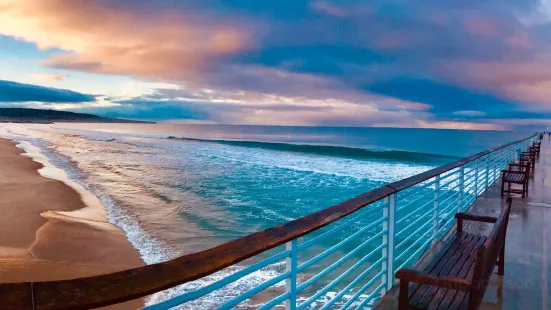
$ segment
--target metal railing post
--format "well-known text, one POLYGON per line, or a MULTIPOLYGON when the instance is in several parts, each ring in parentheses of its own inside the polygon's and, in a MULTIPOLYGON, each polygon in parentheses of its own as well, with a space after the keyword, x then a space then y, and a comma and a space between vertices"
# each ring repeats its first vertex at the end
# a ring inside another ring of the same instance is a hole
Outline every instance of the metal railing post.
POLYGON ((464 187, 464 172, 465 168, 463 164, 460 169, 460 175, 459 194, 458 205, 457 212, 461 212, 463 209, 463 205, 464 187))
POLYGON ((485 159, 486 166, 485 173, 486 171, 485 178, 485 191, 489 186, 489 168, 490 170, 489 161, 489 155, 486 155, 486 161, 485 159))
MULTIPOLYGON (((383 237, 383 243, 386 239, 387 246, 386 257, 386 270, 387 268, 386 277, 386 291, 390 290, 394 284, 394 252, 395 248, 394 244, 395 238, 395 222, 396 200, 396 194, 393 194, 386 198, 387 203, 387 207, 383 211, 383 216, 388 216, 387 221, 383 222, 383 229, 387 229, 387 233, 383 237)), ((383 256, 385 253, 383 251, 383 256)))
POLYGON ((492 155, 491 168, 492 173, 491 177, 489 187, 494 183, 495 179, 495 170, 497 157, 496 159, 495 154, 493 157, 492 155))
POLYGON ((382 230, 387 232, 383 234, 383 244, 387 244, 382 250, 382 256, 383 260, 382 265, 382 269, 386 271, 385 276, 381 277, 381 285, 383 285, 382 294, 385 294, 392 287, 393 283, 393 267, 394 245, 393 247, 394 239, 394 223, 395 201, 395 193, 389 196, 384 198, 383 218, 387 218, 383 222, 382 230), (392 222, 391 219, 391 214, 392 216, 392 222))
POLYGON ((475 199, 477 198, 479 193, 478 192, 478 187, 479 169, 479 161, 478 158, 475 162, 475 181, 474 187, 475 199))
POLYGON ((382 227, 383 231, 387 230, 387 232, 383 234, 382 240, 383 244, 387 244, 382 249, 382 270, 386 270, 386 276, 381 277, 381 285, 383 286, 382 290, 382 294, 386 294, 387 289, 388 285, 387 281, 388 277, 388 267, 387 269, 388 261, 388 229, 389 201, 389 197, 384 197, 384 203, 385 207, 383 209, 383 218, 387 218, 383 222, 382 227))
POLYGON ((435 241, 437 236, 438 230, 438 213, 440 194, 439 196, 440 184, 440 175, 437 175, 435 179, 435 191, 434 196, 433 217, 433 242, 435 241))
POLYGON ((295 239, 286 243, 286 250, 290 251, 290 256, 286 258, 286 271, 289 272, 289 276, 286 280, 286 292, 289 293, 289 298, 285 302, 285 310, 296 310, 296 297, 297 261, 297 239, 295 239))

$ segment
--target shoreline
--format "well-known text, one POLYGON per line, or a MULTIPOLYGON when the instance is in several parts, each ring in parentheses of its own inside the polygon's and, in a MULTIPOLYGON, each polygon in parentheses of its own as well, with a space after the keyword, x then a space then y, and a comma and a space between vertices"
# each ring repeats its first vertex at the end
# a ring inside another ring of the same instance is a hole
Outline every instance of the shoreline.
MULTIPOLYGON (((68 179, 62 170, 53 167, 38 149, 29 144, 19 143, 0 137, 0 208, 2 212, 0 219, 0 283, 61 280, 85 277, 115 272, 145 265, 137 249, 133 247, 122 230, 108 221, 106 211, 98 198, 78 184, 68 179)), ((143 300, 136 300, 108 308, 127 309, 135 309, 144 306, 143 300)))

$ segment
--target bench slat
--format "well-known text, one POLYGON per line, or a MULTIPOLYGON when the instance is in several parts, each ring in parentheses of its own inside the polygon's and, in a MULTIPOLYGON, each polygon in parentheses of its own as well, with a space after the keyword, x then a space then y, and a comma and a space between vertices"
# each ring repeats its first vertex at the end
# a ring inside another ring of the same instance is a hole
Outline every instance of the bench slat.
MULTIPOLYGON (((458 309, 463 300, 469 298, 465 298, 467 294, 463 292, 455 290, 448 290, 444 288, 439 288, 434 298, 435 302, 427 307, 427 309, 458 309), (440 299, 438 305, 436 302, 436 298, 440 299)), ((476 249, 485 242, 487 238, 484 236, 479 236, 479 238, 475 245, 471 248, 467 259, 460 268, 460 269, 456 274, 457 278, 462 278, 471 279, 475 259, 476 249)))
MULTIPOLYGON (((435 258, 432 262, 432 268, 426 268, 423 272, 435 275, 439 275, 441 270, 445 267, 448 262, 456 253, 458 249, 461 249, 463 243, 468 243, 475 236, 472 234, 462 233, 456 237, 451 246, 442 250, 435 258)), ((410 289, 412 285, 417 289, 410 293, 410 305, 416 305, 421 298, 422 298, 429 286, 424 284, 420 285, 413 283, 410 287, 410 289)))
MULTIPOLYGON (((469 268, 474 262, 474 255, 473 251, 476 247, 476 246, 482 242, 480 236, 475 236, 469 243, 467 246, 462 248, 459 256, 448 266, 447 274, 443 274, 441 275, 456 278, 465 278, 467 274, 460 274, 460 272, 464 266, 469 264, 469 268)), ((442 300, 444 296, 449 290, 435 286, 431 288, 430 293, 423 301, 417 305, 421 308, 431 308, 436 309, 442 300)))

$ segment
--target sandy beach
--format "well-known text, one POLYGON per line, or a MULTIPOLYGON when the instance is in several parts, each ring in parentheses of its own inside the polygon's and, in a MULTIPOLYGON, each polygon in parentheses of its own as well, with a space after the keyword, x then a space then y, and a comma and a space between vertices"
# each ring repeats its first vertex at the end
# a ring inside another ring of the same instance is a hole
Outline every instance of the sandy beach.
MULTIPOLYGON (((108 223, 105 212, 93 195, 87 196, 77 190, 76 186, 71 186, 59 180, 45 177, 38 172, 49 168, 27 156, 10 140, 0 139, 0 209, 2 213, 0 217, 0 282, 44 281, 76 278, 108 273, 144 265, 139 254, 128 241, 124 233, 117 226, 108 223)), ((117 306, 116 308, 135 309, 143 305, 142 300, 117 306)))

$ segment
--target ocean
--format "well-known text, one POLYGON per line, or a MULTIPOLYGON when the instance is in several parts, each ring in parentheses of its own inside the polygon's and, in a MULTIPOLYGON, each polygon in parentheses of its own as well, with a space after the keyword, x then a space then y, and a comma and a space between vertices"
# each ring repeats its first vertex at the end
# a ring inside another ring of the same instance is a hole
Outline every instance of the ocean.
MULTIPOLYGON (((493 147, 526 137, 530 133, 516 132, 383 128, 355 128, 146 124, 4 124, 0 130, 0 136, 28 142, 40 149, 53 165, 66 171, 69 177, 100 198, 108 213, 108 220, 121 228, 148 265, 206 249, 230 240, 307 215, 393 181, 399 180, 493 147)), ((196 288, 220 277, 224 272, 155 296, 149 302, 153 302, 196 288)), ((244 290, 278 273, 278 269, 256 272, 245 287, 228 287, 225 294, 232 290, 244 290)))

